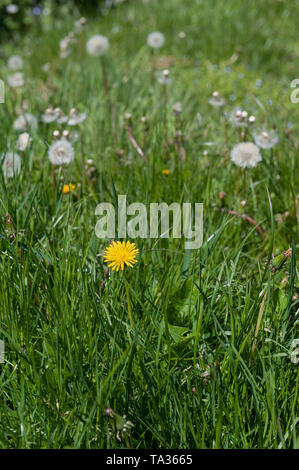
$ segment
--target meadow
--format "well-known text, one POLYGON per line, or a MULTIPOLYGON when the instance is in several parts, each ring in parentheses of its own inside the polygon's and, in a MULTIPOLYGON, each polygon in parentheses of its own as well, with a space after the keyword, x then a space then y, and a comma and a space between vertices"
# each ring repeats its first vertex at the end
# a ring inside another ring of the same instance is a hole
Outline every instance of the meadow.
POLYGON ((5 102, 0 104, 0 338, 6 347, 0 365, 0 448, 75 448, 284 449, 299 448, 299 330, 298 238, 299 228, 299 104, 291 101, 291 82, 298 77, 298 0, 142 0, 102 2, 94 14, 81 12, 71 1, 58 8, 48 0, 26 32, 13 31, 1 44, 0 78, 5 86, 5 102), (203 243, 199 249, 186 249, 184 238, 124 238, 137 246, 136 263, 117 271, 108 266, 104 256, 112 240, 96 237, 96 206, 105 201, 117 206, 118 195, 126 195, 128 203, 203 203, 203 243))

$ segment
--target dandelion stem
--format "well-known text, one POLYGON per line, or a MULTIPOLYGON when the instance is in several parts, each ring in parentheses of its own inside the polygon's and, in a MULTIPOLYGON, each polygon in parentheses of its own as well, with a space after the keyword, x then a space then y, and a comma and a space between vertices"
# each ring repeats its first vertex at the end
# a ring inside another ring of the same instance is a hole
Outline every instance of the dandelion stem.
POLYGON ((168 129, 167 110, 167 106, 168 102, 167 95, 167 86, 166 82, 163 86, 164 96, 164 143, 165 147, 166 161, 168 160, 169 156, 169 152, 168 133, 168 129))
POLYGON ((148 161, 139 145, 137 143, 132 133, 132 128, 128 126, 129 127, 126 127, 127 132, 130 140, 132 144, 137 151, 140 156, 144 159, 147 164, 148 162, 148 161))
POLYGON ((265 236, 262 230, 255 220, 246 214, 241 214, 237 212, 232 210, 228 210, 224 208, 222 208, 218 210, 220 210, 224 211, 230 214, 246 220, 255 226, 256 230, 258 231, 261 236, 263 240, 265 240, 265 236))
POLYGON ((107 112, 110 113, 111 107, 110 99, 109 94, 109 88, 108 84, 106 68, 104 59, 102 56, 100 59, 101 63, 103 79, 104 88, 106 97, 106 100, 107 112))
POLYGON ((132 328, 134 329, 134 322, 132 309, 130 295, 129 290, 129 286, 125 273, 124 274, 124 280, 125 284, 126 294, 128 309, 129 317, 132 328))

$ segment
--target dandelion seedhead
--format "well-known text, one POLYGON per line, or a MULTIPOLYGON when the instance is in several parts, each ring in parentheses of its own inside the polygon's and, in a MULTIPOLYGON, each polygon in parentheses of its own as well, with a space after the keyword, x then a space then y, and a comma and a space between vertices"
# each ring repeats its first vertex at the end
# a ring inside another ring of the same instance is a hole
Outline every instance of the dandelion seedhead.
POLYGON ((256 167, 258 162, 259 162, 263 159, 260 154, 259 149, 255 144, 248 142, 243 142, 234 146, 231 152, 231 160, 238 166, 244 168, 251 168, 256 167))
POLYGON ((14 14, 18 13, 19 9, 18 5, 14 4, 10 4, 6 6, 6 12, 10 14, 14 14))
POLYGON ((267 131, 269 130, 264 130, 258 129, 253 132, 253 138, 257 146, 264 149, 268 149, 273 147, 277 144, 279 139, 277 133, 273 130, 267 131))
POLYGON ((173 107, 173 111, 174 115, 176 115, 180 114, 183 110, 183 108, 181 102, 178 102, 174 103, 173 107))
POLYGON ((222 97, 220 95, 218 91, 214 91, 212 94, 212 96, 209 100, 209 102, 212 106, 218 108, 216 107, 221 107, 225 105, 225 99, 222 97))
POLYGON ((25 113, 21 115, 14 121, 13 128, 18 131, 25 131, 31 129, 36 129, 38 124, 36 117, 29 113, 25 113))
POLYGON ((71 163, 74 159, 74 150, 72 145, 66 138, 62 138, 57 140, 49 147, 48 154, 50 162, 54 165, 58 165, 67 164, 71 163))
POLYGON ((86 49, 87 53, 93 56, 101 56, 105 54, 109 48, 109 40, 105 36, 99 35, 94 35, 87 41, 86 45, 86 49))
POLYGON ((27 132, 23 132, 25 133, 20 134, 18 138, 16 146, 19 151, 25 151, 27 147, 30 143, 32 139, 31 139, 29 134, 27 132))
POLYGON ((126 415, 122 416, 118 414, 111 408, 107 408, 105 411, 105 414, 109 420, 111 426, 109 428, 109 435, 114 437, 121 442, 123 440, 127 441, 130 436, 132 428, 134 427, 134 424, 130 421, 126 419, 126 415))
POLYGON ((166 69, 161 72, 157 72, 156 74, 157 80, 160 84, 167 85, 169 85, 172 81, 170 77, 169 78, 169 73, 168 69, 166 69))
POLYGON ((147 43, 150 47, 155 49, 159 48, 163 46, 165 42, 165 37, 163 33, 156 31, 154 31, 147 36, 147 43))
POLYGON ((9 178, 13 178, 14 176, 19 174, 21 169, 21 158, 18 153, 12 152, 7 152, 6 154, 2 154, 1 157, 1 161, 3 161, 2 166, 2 170, 5 177, 9 178))
POLYGON ((24 62, 23 64, 23 60, 20 56, 16 55, 13 55, 9 57, 7 65, 10 70, 17 71, 23 68, 24 62))
POLYGON ((77 112, 79 111, 75 108, 72 108, 70 111, 70 116, 68 120, 68 125, 73 126, 77 125, 83 122, 86 118, 86 113, 82 112, 83 113, 77 112))
POLYGON ((51 105, 46 109, 44 114, 42 114, 41 119, 44 123, 49 123, 53 122, 57 120, 57 115, 55 111, 51 105))
POLYGON ((10 87, 15 88, 22 87, 24 84, 24 76, 22 72, 16 72, 16 73, 7 77, 7 81, 10 87))

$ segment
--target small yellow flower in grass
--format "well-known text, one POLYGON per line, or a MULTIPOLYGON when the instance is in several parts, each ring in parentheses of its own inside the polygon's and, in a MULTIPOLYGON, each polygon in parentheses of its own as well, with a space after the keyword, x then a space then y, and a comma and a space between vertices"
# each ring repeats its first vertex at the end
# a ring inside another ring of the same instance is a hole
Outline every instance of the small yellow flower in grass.
POLYGON ((163 169, 162 172, 163 175, 168 176, 170 175, 170 170, 168 169, 163 169))
POLYGON ((136 247, 134 243, 127 242, 123 241, 124 242, 116 241, 118 242, 112 241, 112 243, 105 249, 104 260, 107 263, 111 263, 107 265, 114 270, 119 271, 119 267, 124 270, 125 265, 132 267, 137 262, 136 257, 139 251, 136 247))
POLYGON ((63 194, 68 194, 69 192, 73 192, 75 188, 75 185, 71 184, 65 184, 63 187, 63 194))

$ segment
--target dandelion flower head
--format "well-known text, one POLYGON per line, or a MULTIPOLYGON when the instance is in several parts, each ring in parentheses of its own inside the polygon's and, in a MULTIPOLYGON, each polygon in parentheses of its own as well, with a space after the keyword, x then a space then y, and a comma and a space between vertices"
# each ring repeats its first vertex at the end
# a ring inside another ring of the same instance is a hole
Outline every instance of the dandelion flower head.
POLYGON ((133 266, 137 261, 136 257, 139 251, 136 247, 134 243, 127 242, 123 241, 124 242, 116 241, 118 242, 112 241, 112 243, 105 249, 104 260, 107 263, 111 263, 107 265, 114 270, 119 271, 119 269, 124 270, 125 266, 133 267, 133 266))
POLYGON ((70 183, 71 184, 65 184, 63 187, 63 194, 69 194, 67 193, 72 192, 74 191, 76 186, 70 183))

